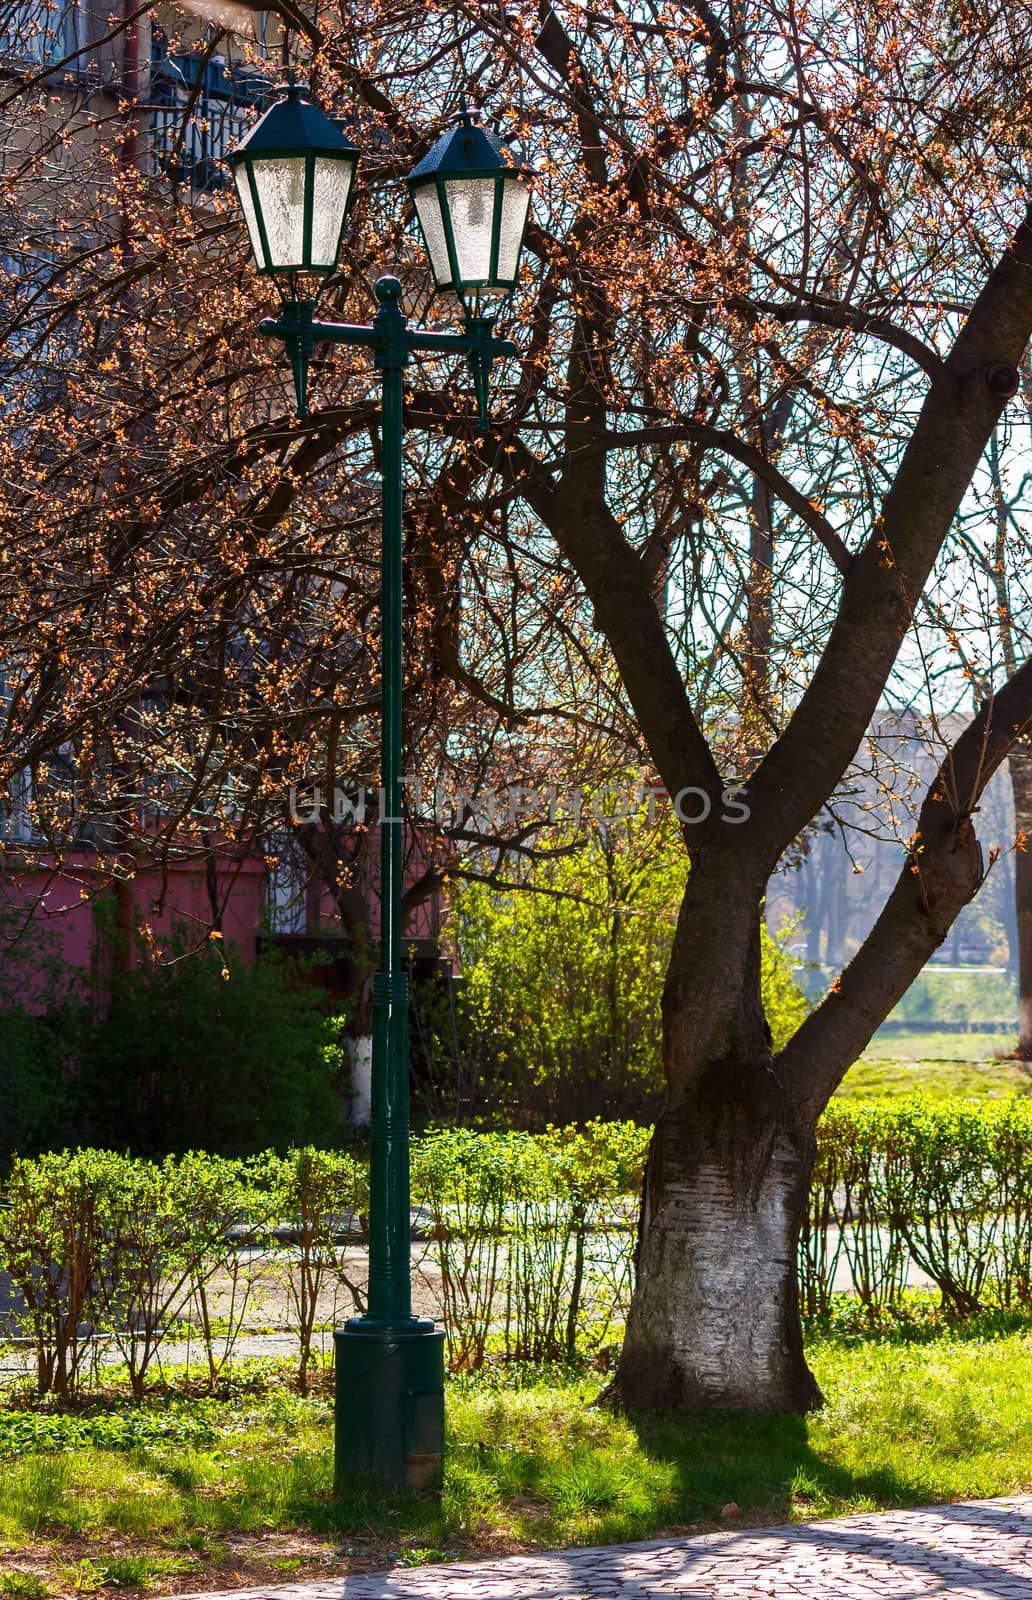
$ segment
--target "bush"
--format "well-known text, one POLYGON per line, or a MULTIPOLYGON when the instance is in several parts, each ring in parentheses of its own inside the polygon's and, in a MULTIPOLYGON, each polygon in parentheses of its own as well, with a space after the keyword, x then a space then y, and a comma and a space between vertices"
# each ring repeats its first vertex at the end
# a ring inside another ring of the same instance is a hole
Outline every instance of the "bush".
POLYGON ((38 1391, 66 1396, 76 1393, 97 1311, 98 1286, 104 1270, 105 1237, 101 1209, 104 1196, 110 1191, 116 1163, 102 1151, 81 1151, 42 1155, 38 1160, 15 1159, 4 1187, 4 1206, 0 1214, 0 1268, 7 1272, 25 1307, 20 1330, 32 1340, 35 1353, 38 1391))
POLYGON ((339 1037, 341 1021, 324 1016, 319 992, 300 983, 286 962, 267 955, 249 968, 227 951, 226 967, 195 957, 169 962, 146 962, 114 977, 110 1008, 89 1033, 81 1051, 81 1101, 92 1141, 147 1157, 198 1149, 234 1156, 301 1143, 333 1144, 340 1141, 344 1124, 339 1037))
POLYGON ((0 1106, 0 1171, 4 1171, 15 1151, 30 1155, 76 1141, 78 1109, 78 1049, 91 1024, 90 1008, 81 994, 77 974, 63 962, 58 937, 52 927, 0 905, 0 1106))
MULTIPOLYGON (((39 1389, 71 1394, 88 1380, 86 1336, 97 1327, 118 1347, 138 1393, 169 1329, 187 1312, 200 1319, 210 1383, 224 1374, 240 1327, 251 1257, 234 1251, 232 1234, 291 1242, 292 1251, 259 1261, 263 1279, 278 1271, 299 1349, 297 1376, 302 1389, 310 1377, 321 1289, 342 1289, 356 1310, 362 1295, 346 1276, 341 1247, 351 1221, 368 1207, 368 1174, 358 1158, 310 1148, 234 1162, 196 1155, 148 1163, 93 1150, 14 1161, 0 1210, 0 1263, 25 1299, 21 1329, 35 1344, 39 1389), (216 1269, 232 1280, 232 1307, 220 1329, 228 1344, 219 1354, 204 1292, 216 1269)), ((440 1285, 438 1313, 447 1325, 449 1365, 458 1370, 479 1367, 489 1356, 536 1361, 591 1355, 618 1338, 633 1284, 633 1241, 649 1130, 630 1124, 596 1123, 537 1135, 448 1129, 416 1140, 412 1154, 412 1199, 428 1213, 428 1246, 440 1285)), ((936 1285, 946 1314, 1028 1307, 1032 1300, 1032 1105, 1025 1100, 946 1103, 913 1096, 901 1101, 833 1103, 819 1125, 817 1159, 798 1259, 802 1310, 814 1318, 834 1312, 836 1271, 846 1263, 862 1311, 870 1321, 907 1315, 907 1269, 918 1266, 936 1285)))
POLYGON ((490 1349, 508 1359, 541 1361, 573 1357, 582 1347, 597 1348, 626 1311, 632 1282, 629 1244, 635 1208, 625 1202, 640 1186, 649 1133, 637 1125, 594 1122, 581 1129, 552 1129, 544 1134, 480 1134, 455 1129, 428 1136, 414 1146, 413 1191, 432 1216, 432 1249, 441 1278, 442 1311, 448 1342, 449 1365, 456 1371, 479 1367, 490 1349))
POLYGON ((0 1012, 0 1105, 4 1106, 0 1126, 0 1170, 7 1166, 15 1151, 30 1155, 74 1141, 79 1104, 77 1047, 90 1023, 86 1012, 68 1003, 42 1016, 33 1015, 19 1006, 0 1012))
POLYGON ((314 1360, 313 1342, 320 1292, 330 1281, 346 1289, 352 1300, 352 1312, 365 1310, 364 1298, 346 1274, 337 1241, 350 1233, 353 1223, 366 1217, 368 1210, 368 1173, 354 1157, 308 1147, 291 1151, 282 1161, 268 1155, 252 1165, 252 1172, 268 1195, 270 1213, 287 1224, 293 1250, 285 1265, 287 1298, 299 1343, 297 1382, 300 1393, 307 1393, 309 1372, 314 1360))
POLYGON ((938 1288, 946 1311, 967 1314, 987 1306, 1029 1304, 1032 1279, 1032 1105, 1024 1098, 994 1101, 944 1101, 918 1094, 877 1102, 833 1101, 821 1120, 807 1222, 800 1245, 800 1291, 804 1311, 823 1314, 829 1311, 840 1258, 848 1264, 855 1293, 871 1316, 898 1310, 910 1262, 928 1275, 938 1288))

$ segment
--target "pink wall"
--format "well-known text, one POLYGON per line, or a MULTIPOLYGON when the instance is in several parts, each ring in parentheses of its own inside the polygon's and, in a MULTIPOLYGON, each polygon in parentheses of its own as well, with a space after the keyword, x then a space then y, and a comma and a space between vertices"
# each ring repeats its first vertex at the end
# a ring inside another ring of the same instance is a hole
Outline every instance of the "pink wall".
MULTIPOLYGON (((165 878, 159 864, 141 859, 131 880, 116 880, 98 868, 97 858, 89 852, 69 853, 59 866, 38 860, 32 863, 0 847, 0 931, 7 940, 11 927, 26 923, 38 935, 36 959, 18 961, 18 982, 24 986, 26 971, 38 975, 15 995, 5 994, 34 1009, 44 1009, 54 992, 53 965, 69 975, 92 972, 103 988, 105 978, 99 964, 110 959, 98 930, 98 901, 123 934, 130 966, 140 958, 134 930, 145 929, 156 953, 167 953, 176 926, 198 947, 207 940, 212 921, 204 860, 169 862, 165 878)), ((267 878, 266 858, 257 852, 235 858, 228 852, 217 861, 216 877, 223 938, 248 964, 255 959, 257 939, 265 929, 267 878)), ((439 884, 431 883, 422 899, 410 907, 406 918, 405 937, 437 944, 441 930, 442 896, 439 884)), ((414 827, 408 834, 404 878, 406 891, 422 880, 439 847, 432 831, 414 827)), ((375 838, 363 858, 358 882, 369 909, 369 934, 375 940, 379 933, 379 852, 375 838)), ((314 888, 315 903, 309 902, 309 933, 322 928, 332 937, 341 927, 332 897, 314 888)), ((0 1005, 8 987, 0 983, 0 1005)))
MULTIPOLYGON (((131 880, 117 884, 97 870, 95 858, 85 853, 66 857, 60 869, 44 864, 13 866, 0 861, 0 909, 5 927, 26 918, 40 934, 40 982, 18 998, 34 1009, 45 1005, 53 981, 44 964, 53 959, 71 973, 90 970, 100 955, 94 903, 103 897, 108 903, 105 914, 110 916, 112 894, 116 922, 126 934, 140 926, 148 928, 158 951, 169 939, 176 924, 185 924, 186 937, 203 944, 212 922, 204 863, 170 862, 166 882, 159 866, 142 862, 131 880)), ((235 861, 227 859, 217 866, 218 899, 223 908, 222 929, 225 942, 234 944, 245 961, 254 961, 257 936, 261 932, 266 880, 265 860, 258 855, 235 861)), ((138 958, 135 938, 126 940, 130 965, 138 958)), ((19 963, 20 974, 29 964, 19 963)))
MULTIPOLYGON (((403 869, 403 893, 407 894, 424 879, 429 869, 438 862, 442 848, 437 842, 433 829, 419 825, 406 827, 403 869)), ((438 941, 441 931, 443 896, 440 882, 430 882, 422 898, 407 907, 403 929, 407 938, 438 941)), ((358 875, 358 886, 368 906, 368 930, 371 940, 378 940, 380 928, 380 859, 379 836, 375 833, 367 840, 358 875)), ((330 892, 320 888, 317 892, 316 920, 332 932, 337 922, 337 910, 330 892)))

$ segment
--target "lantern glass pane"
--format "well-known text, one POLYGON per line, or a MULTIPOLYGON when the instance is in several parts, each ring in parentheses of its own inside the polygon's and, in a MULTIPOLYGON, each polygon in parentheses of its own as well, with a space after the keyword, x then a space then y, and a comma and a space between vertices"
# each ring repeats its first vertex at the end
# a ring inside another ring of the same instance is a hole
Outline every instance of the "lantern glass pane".
POLYGON ((332 269, 336 264, 344 218, 354 168, 352 162, 318 157, 314 161, 313 203, 311 245, 311 264, 313 268, 332 269))
POLYGON ((268 264, 265 259, 254 206, 247 174, 247 164, 243 163, 235 168, 233 174, 240 202, 254 255, 259 268, 264 269, 268 264))
POLYGON ((414 203, 423 233, 438 289, 452 288, 452 274, 437 187, 432 183, 417 190, 414 195, 414 203))
POLYGON ((517 177, 503 179, 503 195, 497 266, 497 278, 505 283, 514 283, 517 274, 520 251, 530 200, 530 191, 517 177))
POLYGON ((272 269, 300 268, 303 264, 304 211, 306 158, 302 156, 256 158, 250 163, 269 246, 270 259, 266 265, 272 269))
POLYGON ((491 251, 495 194, 495 181, 493 177, 480 178, 450 178, 444 183, 455 246, 458 286, 484 284, 490 277, 491 251))

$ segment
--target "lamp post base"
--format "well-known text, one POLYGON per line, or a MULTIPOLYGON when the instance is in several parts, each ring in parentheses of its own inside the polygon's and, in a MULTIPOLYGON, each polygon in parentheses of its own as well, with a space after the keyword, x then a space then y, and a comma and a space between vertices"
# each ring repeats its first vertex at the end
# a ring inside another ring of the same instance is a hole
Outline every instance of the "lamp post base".
POLYGON ((412 1318, 400 1323, 358 1316, 334 1333, 336 1371, 335 1384, 335 1481, 340 1484, 348 1479, 368 1480, 385 1493, 439 1489, 443 1470, 444 1432, 444 1331, 428 1320, 412 1318))

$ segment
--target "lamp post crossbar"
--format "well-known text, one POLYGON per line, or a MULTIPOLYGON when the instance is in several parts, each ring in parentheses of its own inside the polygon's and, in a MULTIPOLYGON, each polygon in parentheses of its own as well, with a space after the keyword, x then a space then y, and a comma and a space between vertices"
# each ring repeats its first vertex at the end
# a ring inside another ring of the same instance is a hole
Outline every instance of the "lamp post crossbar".
POLYGON ((475 382, 480 426, 486 427, 487 378, 494 358, 515 352, 515 345, 495 337, 490 319, 472 319, 461 333, 410 328, 400 308, 401 284, 391 276, 375 284, 380 307, 371 325, 316 321, 311 301, 286 301, 278 318, 263 319, 259 331, 283 342, 292 365, 299 413, 307 415, 307 373, 316 343, 368 347, 381 377, 382 576, 381 707, 381 908, 379 966, 373 985, 373 1043, 370 1142, 369 1270, 367 1310, 336 1332, 336 1471, 338 1482, 349 1476, 370 1477, 387 1490, 426 1487, 439 1477, 443 1454, 443 1330, 411 1313, 410 1260, 408 981, 403 962, 402 905, 404 853, 402 805, 402 729, 403 375, 414 353, 465 354, 475 382))
POLYGON ((355 324, 315 320, 313 301, 285 301, 278 318, 264 318, 258 326, 261 334, 283 341, 293 369, 299 416, 307 418, 307 375, 315 345, 325 343, 364 347, 373 351, 376 367, 384 373, 384 401, 388 371, 403 372, 413 354, 465 355, 474 382, 478 430, 487 431, 487 384, 494 359, 519 353, 516 344, 495 335, 493 318, 469 318, 462 332, 411 328, 397 303, 402 289, 396 278, 384 277, 377 281, 376 292, 381 304, 373 324, 355 324))

